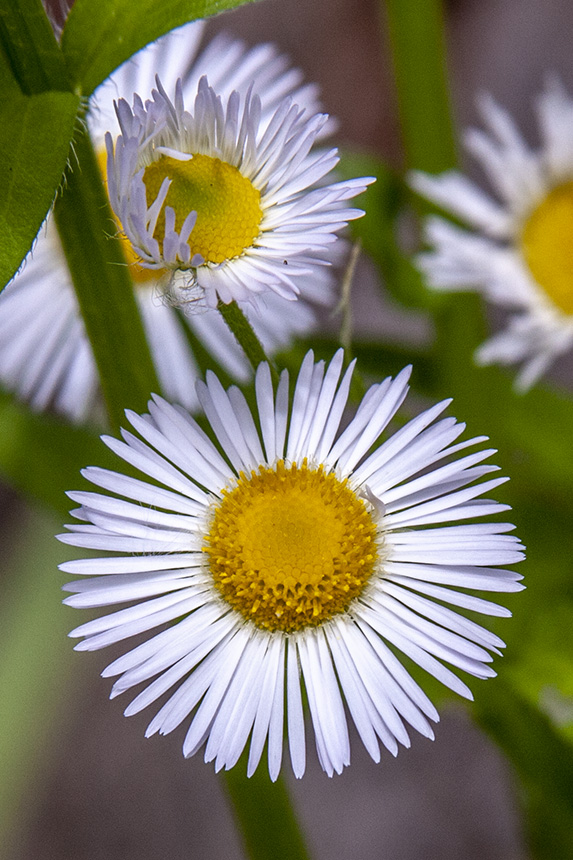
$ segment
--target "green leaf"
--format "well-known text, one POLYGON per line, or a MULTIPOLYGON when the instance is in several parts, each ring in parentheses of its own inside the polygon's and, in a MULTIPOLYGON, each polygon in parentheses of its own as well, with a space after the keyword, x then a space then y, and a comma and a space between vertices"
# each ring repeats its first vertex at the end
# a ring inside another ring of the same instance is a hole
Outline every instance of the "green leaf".
POLYGON ((95 464, 116 469, 117 462, 111 453, 101 441, 96 433, 85 428, 74 427, 57 418, 43 414, 32 413, 25 406, 12 401, 8 395, 2 394, 0 398, 0 475, 17 489, 37 501, 66 517, 71 504, 64 493, 81 483, 80 469, 89 464, 95 464))
POLYGON ((4 0, 0 6, 0 45, 3 47, 14 75, 24 93, 30 95, 52 90, 70 91, 64 58, 43 6, 40 0, 4 0))
POLYGON ((50 92, 29 96, 22 93, 12 77, 4 59, 0 54, 0 166, 0 283, 2 287, 9 281, 30 249, 60 185, 65 167, 79 104, 79 98, 69 93, 50 92))
POLYGON ((103 183, 97 159, 87 132, 83 131, 74 138, 75 159, 66 175, 65 187, 55 206, 56 222, 98 369, 103 393, 111 425, 116 431, 122 423, 125 409, 132 408, 140 412, 145 410, 150 394, 160 390, 134 293, 134 288, 119 239, 114 235, 117 230, 103 183))
POLYGON ((85 96, 89 96, 115 69, 143 47, 173 29, 189 21, 213 15, 254 0, 165 0, 159 3, 154 0, 76 0, 67 20, 62 39, 62 47, 67 60, 70 76, 85 96))

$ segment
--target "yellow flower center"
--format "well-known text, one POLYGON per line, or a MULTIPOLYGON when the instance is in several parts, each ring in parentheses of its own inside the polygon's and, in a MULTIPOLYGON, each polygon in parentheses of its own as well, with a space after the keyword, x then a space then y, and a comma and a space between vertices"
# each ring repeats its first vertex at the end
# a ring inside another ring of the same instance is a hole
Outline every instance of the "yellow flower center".
POLYGON ((534 279, 558 308, 568 315, 573 314, 573 182, 567 182, 554 188, 533 211, 524 224, 521 238, 523 255, 534 279))
POLYGON ((377 527, 365 504, 350 488, 346 480, 341 481, 321 467, 311 470, 305 461, 287 468, 282 460, 275 468, 261 467, 248 477, 242 472, 235 488, 223 492, 223 497, 217 505, 204 548, 215 585, 227 602, 258 627, 267 630, 289 632, 320 625, 337 614, 345 612, 353 600, 360 595, 373 572, 378 558, 377 527))
POLYGON ((180 231, 186 217, 192 211, 197 211, 197 220, 189 240, 191 255, 200 254, 206 262, 220 263, 239 255, 254 242, 258 235, 263 213, 260 204, 260 193, 237 168, 217 158, 196 153, 189 161, 181 161, 163 155, 145 169, 143 179, 146 187, 148 207, 156 199, 163 181, 167 176, 172 182, 157 223, 154 236, 161 245, 165 234, 165 222, 164 207, 169 206, 174 209, 176 231, 180 231))
MULTIPOLYGON (((157 280, 157 272, 140 265, 139 259, 130 242, 123 233, 121 225, 114 212, 114 219, 118 228, 118 236, 122 244, 124 255, 129 266, 131 276, 136 284, 143 284, 152 281, 157 280)), ((107 183, 107 155, 105 147, 97 151, 97 158, 100 170, 104 183, 107 183)))

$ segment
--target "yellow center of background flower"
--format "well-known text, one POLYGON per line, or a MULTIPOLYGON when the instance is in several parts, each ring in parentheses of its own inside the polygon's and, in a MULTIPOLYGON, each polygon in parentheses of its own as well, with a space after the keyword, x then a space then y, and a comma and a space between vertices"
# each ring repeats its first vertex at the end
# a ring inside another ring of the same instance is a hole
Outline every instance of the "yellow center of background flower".
POLYGON ((237 486, 225 493, 216 508, 204 549, 209 559, 209 568, 217 588, 228 603, 257 626, 266 630, 291 632, 318 625, 347 610, 350 604, 362 591, 373 572, 377 559, 376 526, 365 504, 349 487, 347 481, 341 481, 321 467, 315 470, 309 469, 306 462, 286 468, 283 460, 275 468, 261 467, 249 476, 241 474, 237 486))
POLYGON ((525 223, 522 233, 522 253, 534 279, 558 308, 568 315, 573 314, 573 182, 568 182, 554 188, 534 210, 525 223))
MULTIPOLYGON (((200 254, 206 262, 220 263, 239 255, 254 242, 258 235, 263 213, 260 206, 260 193, 237 168, 217 158, 196 153, 190 161, 180 161, 164 155, 145 169, 143 179, 146 187, 148 207, 157 198, 163 180, 167 177, 172 181, 164 204, 173 208, 175 212, 176 230, 180 231, 186 217, 192 211, 197 211, 197 220, 189 240, 191 255, 200 254)), ((161 245, 165 234, 165 219, 163 206, 153 235, 161 245)))
MULTIPOLYGON (((122 231, 122 226, 113 212, 116 224, 119 229, 118 236, 122 245, 123 251, 130 270, 133 281, 137 284, 142 284, 152 281, 157 280, 157 272, 140 265, 139 259, 130 242, 122 231)), ((105 185, 107 182, 107 153, 105 147, 97 151, 97 158, 101 175, 105 185)))

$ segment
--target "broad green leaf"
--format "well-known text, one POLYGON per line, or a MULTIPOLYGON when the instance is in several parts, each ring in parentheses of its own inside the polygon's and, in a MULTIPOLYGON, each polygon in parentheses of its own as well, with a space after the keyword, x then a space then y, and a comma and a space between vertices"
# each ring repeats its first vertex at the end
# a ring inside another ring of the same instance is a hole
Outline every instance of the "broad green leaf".
POLYGON ((62 516, 67 516, 71 503, 64 493, 83 484, 79 469, 89 465, 117 468, 117 461, 95 433, 87 429, 72 426, 54 417, 32 413, 24 406, 13 401, 3 393, 0 397, 0 475, 13 486, 34 500, 51 508, 62 516))
POLYGON ((81 131, 74 139, 75 160, 67 171, 65 187, 57 200, 54 212, 58 229, 98 369, 103 393, 111 425, 115 431, 122 424, 125 408, 143 411, 151 394, 160 390, 134 293, 134 288, 119 239, 114 235, 117 231, 94 150, 87 132, 81 131))
POLYGON ((62 47, 67 60, 70 76, 84 96, 89 96, 115 69, 143 47, 173 29, 189 21, 213 15, 254 0, 165 0, 159 3, 154 0, 76 0, 67 20, 62 39, 62 47))
POLYGON ((23 92, 29 95, 41 93, 50 90, 70 91, 64 58, 43 6, 41 0, 4 0, 0 6, 0 44, 4 49, 13 73, 23 92))
POLYGON ((68 93, 48 92, 30 96, 24 95, 16 84, 2 55, 0 55, 0 189, 0 284, 2 288, 11 278, 30 249, 52 203, 63 176, 79 104, 79 97, 68 93))

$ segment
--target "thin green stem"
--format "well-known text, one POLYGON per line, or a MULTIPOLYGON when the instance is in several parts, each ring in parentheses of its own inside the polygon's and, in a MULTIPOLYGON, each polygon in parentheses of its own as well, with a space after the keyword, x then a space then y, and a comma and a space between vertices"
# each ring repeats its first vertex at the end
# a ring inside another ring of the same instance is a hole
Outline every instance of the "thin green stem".
POLYGON ((236 767, 223 773, 238 826, 241 831, 250 860, 309 860, 310 855, 307 850, 285 785, 281 777, 273 784, 262 762, 253 777, 247 778, 240 762, 236 767))
POLYGON ((255 370, 261 362, 268 362, 274 383, 278 382, 278 374, 272 363, 266 355, 263 347, 250 323, 238 305, 235 301, 228 304, 219 301, 217 308, 226 324, 243 350, 252 366, 255 370))
POLYGON ((64 188, 55 205, 56 222, 100 376, 101 384, 111 426, 116 431, 123 421, 125 408, 143 411, 152 392, 159 392, 159 385, 136 301, 133 285, 120 241, 115 235, 117 230, 103 184, 97 158, 87 131, 82 130, 74 140, 74 152, 64 188))

